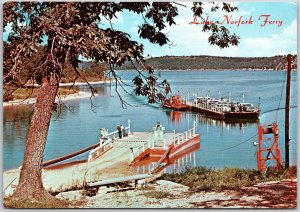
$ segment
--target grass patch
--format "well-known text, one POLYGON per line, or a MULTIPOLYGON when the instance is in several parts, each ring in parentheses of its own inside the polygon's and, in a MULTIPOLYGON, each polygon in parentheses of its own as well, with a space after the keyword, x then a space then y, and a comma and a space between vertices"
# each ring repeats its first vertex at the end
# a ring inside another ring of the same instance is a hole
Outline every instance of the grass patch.
POLYGON ((56 199, 54 200, 36 201, 28 199, 20 199, 16 200, 11 198, 4 198, 3 204, 4 208, 21 208, 19 209, 28 208, 69 208, 71 205, 72 204, 68 201, 56 199))
POLYGON ((174 198, 174 195, 168 192, 160 191, 150 191, 145 193, 144 192, 144 196, 145 196, 149 198, 163 199, 164 198, 174 198))
MULTIPOLYGON (((39 90, 39 88, 18 88, 13 94, 13 98, 14 100, 21 99, 32 98, 36 98, 38 94, 39 90)), ((63 88, 59 88, 58 93, 61 95, 66 95, 73 94, 78 92, 78 90, 74 89, 63 88)))
POLYGON ((283 170, 278 170, 270 168, 265 176, 260 172, 254 169, 229 168, 217 169, 202 167, 196 167, 194 168, 186 168, 183 172, 179 173, 163 174, 159 179, 167 180, 182 184, 190 187, 191 191, 214 191, 231 190, 235 190, 239 189, 243 187, 255 185, 255 184, 268 181, 281 180, 287 177, 287 175, 292 175, 296 176, 296 166, 287 171, 283 170))

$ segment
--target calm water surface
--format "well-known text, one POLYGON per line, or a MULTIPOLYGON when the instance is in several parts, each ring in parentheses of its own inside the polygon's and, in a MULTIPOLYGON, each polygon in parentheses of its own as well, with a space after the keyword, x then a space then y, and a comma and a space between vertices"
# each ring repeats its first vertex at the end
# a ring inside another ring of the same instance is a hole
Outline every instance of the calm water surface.
MULTIPOLYGON (((230 91, 233 100, 242 101, 242 94, 245 93, 245 101, 257 105, 260 99, 262 113, 258 123, 227 123, 208 118, 197 114, 180 112, 175 113, 169 110, 161 108, 160 105, 148 105, 145 98, 129 95, 120 90, 125 100, 134 106, 123 109, 114 89, 106 85, 96 86, 100 94, 92 100, 96 106, 92 111, 89 98, 77 100, 71 100, 62 106, 60 114, 53 114, 46 145, 44 161, 69 153, 96 143, 99 138, 99 129, 104 127, 111 131, 116 130, 116 125, 120 124, 127 125, 127 119, 131 120, 132 131, 150 131, 158 121, 166 127, 166 131, 170 133, 174 130, 181 131, 191 128, 194 120, 198 122, 197 131, 201 136, 201 145, 200 149, 192 151, 167 168, 168 172, 188 166, 224 167, 228 166, 250 168, 256 168, 256 147, 252 143, 257 140, 257 127, 259 123, 263 124, 278 123, 280 131, 280 145, 282 157, 284 156, 284 109, 273 110, 277 108, 284 108, 285 102, 285 84, 286 72, 282 71, 188 71, 182 72, 176 71, 161 72, 161 79, 168 79, 172 87, 173 93, 179 92, 185 99, 189 90, 191 98, 194 92, 199 96, 203 96, 209 93, 215 97, 228 97, 230 91)), ((4 143, 3 147, 4 169, 9 169, 18 167, 22 164, 25 143, 32 106, 4 107, 4 143)), ((292 72, 290 137, 291 141, 291 148, 290 155, 292 163, 296 163, 296 125, 297 107, 296 72, 292 72)), ((129 84, 136 73, 121 71, 120 76, 129 84)), ((77 157, 76 159, 87 159, 87 153, 77 157)), ((87 87, 83 86, 79 89, 88 91, 87 87)))

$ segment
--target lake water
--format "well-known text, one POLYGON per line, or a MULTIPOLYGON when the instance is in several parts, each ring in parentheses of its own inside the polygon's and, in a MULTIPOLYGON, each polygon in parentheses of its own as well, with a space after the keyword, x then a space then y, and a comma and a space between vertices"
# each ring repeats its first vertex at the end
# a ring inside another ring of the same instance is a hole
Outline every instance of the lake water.
MULTIPOLYGON (((189 90, 191 98, 193 93, 197 93, 197 96, 203 96, 209 93, 214 97, 228 97, 230 91, 232 100, 242 101, 243 92, 245 96, 245 101, 257 105, 260 97, 261 116, 258 123, 228 123, 208 118, 197 114, 180 112, 175 113, 169 110, 161 108, 159 104, 149 105, 144 97, 138 97, 125 93, 120 89, 124 99, 135 107, 129 106, 124 110, 113 87, 106 85, 97 86, 100 95, 92 99, 96 107, 91 111, 91 103, 89 98, 69 101, 62 106, 60 115, 53 113, 46 145, 44 160, 52 159, 72 152, 96 143, 99 138, 99 129, 104 127, 111 131, 116 130, 116 125, 120 124, 127 125, 127 119, 131 120, 132 131, 151 131, 153 126, 159 121, 165 127, 167 132, 171 132, 175 129, 182 132, 192 127, 193 121, 197 121, 197 131, 201 136, 201 145, 200 149, 195 150, 177 161, 174 166, 167 168, 171 171, 177 164, 182 168, 187 165, 193 166, 223 167, 228 166, 250 168, 257 168, 256 153, 257 147, 252 144, 257 140, 257 124, 270 124, 277 121, 280 131, 280 145, 282 158, 284 161, 284 109, 276 110, 278 108, 284 108, 285 102, 285 88, 286 72, 281 71, 161 71, 161 79, 168 79, 172 87, 173 94, 179 92, 185 99, 189 90)), ((4 170, 19 167, 22 163, 27 131, 29 124, 29 117, 32 111, 32 106, 4 107, 3 134, 3 163, 4 170)), ((296 145, 297 89, 296 72, 292 72, 290 127, 290 161, 296 164, 296 145)), ((120 75, 128 84, 136 74, 132 72, 120 71, 120 75)), ((77 157, 76 159, 87 159, 87 153, 77 157)), ((79 89, 88 91, 87 87, 83 86, 79 89)))

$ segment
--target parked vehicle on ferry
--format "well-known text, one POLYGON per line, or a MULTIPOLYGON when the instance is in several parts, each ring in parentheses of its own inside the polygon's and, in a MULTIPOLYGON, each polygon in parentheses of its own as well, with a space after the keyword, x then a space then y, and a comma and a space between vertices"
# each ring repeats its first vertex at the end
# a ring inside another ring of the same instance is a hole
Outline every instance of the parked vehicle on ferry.
POLYGON ((204 97, 203 96, 197 97, 191 102, 182 99, 180 95, 175 95, 164 101, 163 106, 164 107, 175 110, 187 111, 187 110, 204 114, 208 116, 223 119, 258 119, 260 112, 259 107, 255 107, 250 103, 242 103, 223 98, 217 99, 218 98, 213 98, 208 95, 204 97))

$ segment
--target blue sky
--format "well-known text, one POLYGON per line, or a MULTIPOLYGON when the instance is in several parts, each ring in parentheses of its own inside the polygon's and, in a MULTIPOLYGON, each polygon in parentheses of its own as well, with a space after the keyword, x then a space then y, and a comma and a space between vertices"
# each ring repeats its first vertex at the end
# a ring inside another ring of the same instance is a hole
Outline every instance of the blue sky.
MULTIPOLYGON (((193 3, 183 2, 188 7, 183 7, 178 5, 179 15, 175 18, 176 26, 172 26, 165 29, 171 42, 175 46, 165 46, 161 47, 138 37, 138 25, 144 22, 139 15, 126 12, 116 14, 118 18, 113 20, 113 28, 130 33, 132 39, 144 44, 145 48, 144 54, 153 56, 176 55, 204 55, 227 56, 257 57, 264 56, 271 56, 280 54, 297 53, 297 7, 296 3, 290 2, 231 2, 239 8, 238 12, 232 13, 232 20, 238 20, 242 15, 244 20, 248 20, 252 15, 253 24, 249 25, 240 25, 240 26, 224 24, 231 32, 236 34, 241 37, 239 45, 225 49, 221 49, 216 46, 208 45, 208 33, 202 32, 201 25, 191 25, 189 24, 193 19, 192 11, 190 9, 193 3), (264 22, 258 20, 258 16, 263 15, 270 15, 269 20, 282 21, 282 26, 279 27, 275 24, 268 24, 264 27, 259 26, 264 22)), ((227 14, 222 11, 211 13, 207 10, 209 19, 213 21, 222 21, 227 14)), ((109 27, 108 23, 104 20, 102 27, 109 27)), ((7 33, 3 33, 3 39, 7 40, 7 33)), ((206 4, 205 9, 209 9, 209 4, 206 4)))
MULTIPOLYGON (((164 31, 168 33, 170 41, 176 46, 165 46, 161 47, 157 45, 151 44, 149 42, 139 38, 137 33, 138 27, 136 26, 144 21, 138 16, 125 12, 118 14, 118 18, 113 25, 115 29, 123 30, 129 33, 133 39, 145 45, 145 55, 157 56, 170 55, 205 55, 228 56, 249 56, 253 57, 260 56, 271 56, 279 54, 297 53, 297 7, 296 3, 268 2, 231 2, 240 9, 233 14, 233 19, 238 19, 241 15, 246 20, 252 16, 253 21, 253 25, 239 25, 241 26, 223 24, 229 29, 241 37, 239 46, 225 49, 221 49, 215 46, 209 45, 207 41, 208 34, 201 31, 201 25, 190 25, 189 23, 193 18, 190 10, 192 3, 184 2, 187 8, 178 6, 179 11, 179 15, 175 18, 176 26, 169 27, 164 31), (259 26, 264 22, 257 17, 264 14, 271 15, 268 19, 282 21, 282 26, 272 25, 268 24, 264 27, 259 26)), ((220 12, 207 14, 211 20, 223 20, 226 13, 220 12)))

